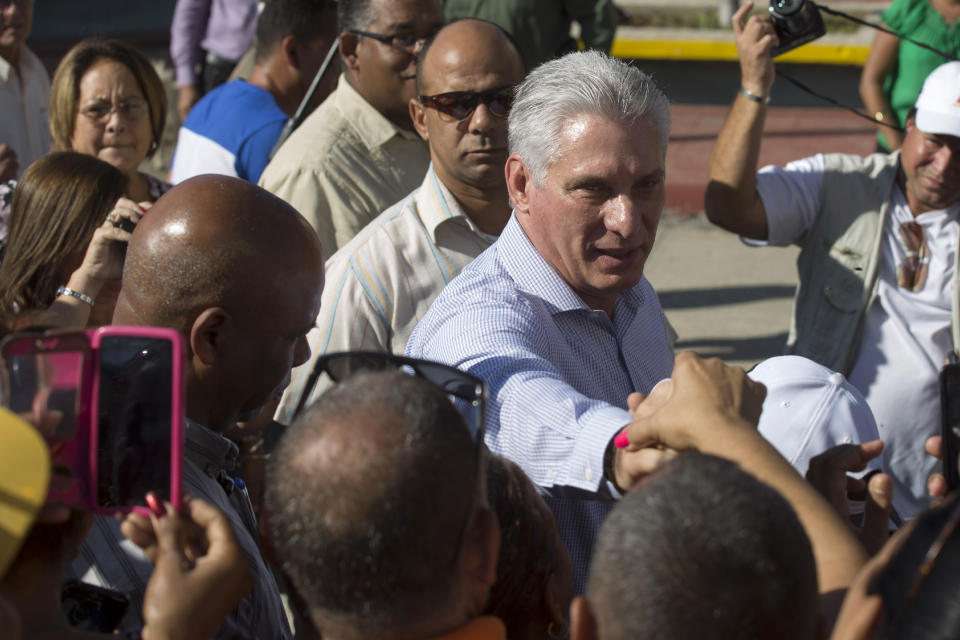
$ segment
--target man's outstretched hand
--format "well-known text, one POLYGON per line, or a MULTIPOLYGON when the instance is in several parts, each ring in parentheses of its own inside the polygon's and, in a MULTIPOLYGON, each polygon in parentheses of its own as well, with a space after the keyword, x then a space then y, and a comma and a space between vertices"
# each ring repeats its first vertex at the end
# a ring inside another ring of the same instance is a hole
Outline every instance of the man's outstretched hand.
POLYGON ((677 355, 671 380, 657 386, 648 397, 639 402, 633 397, 629 402, 635 417, 618 439, 619 448, 614 466, 618 486, 629 489, 650 471, 651 451, 701 449, 705 440, 714 440, 722 428, 756 429, 766 391, 762 384, 752 381, 742 368, 726 366, 720 359, 702 359, 692 352, 682 352, 677 355))

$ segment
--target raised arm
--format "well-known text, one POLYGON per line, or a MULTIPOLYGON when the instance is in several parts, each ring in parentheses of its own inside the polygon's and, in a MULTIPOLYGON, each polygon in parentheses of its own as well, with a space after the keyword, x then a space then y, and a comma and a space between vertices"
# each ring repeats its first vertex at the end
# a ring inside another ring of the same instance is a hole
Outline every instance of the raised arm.
POLYGON ((757 431, 753 415, 759 416, 759 407, 764 396, 762 385, 752 382, 741 369, 728 367, 718 360, 702 360, 690 351, 677 355, 670 397, 654 412, 636 412, 636 417, 627 430, 630 449, 657 444, 679 450, 694 449, 732 460, 779 492, 794 508, 810 539, 814 551, 821 595, 843 591, 852 581, 866 560, 866 554, 847 525, 816 490, 797 473, 792 467, 757 431))
POLYGON ((763 240, 767 239, 767 221, 763 203, 756 191, 756 177, 762 133, 771 89, 775 75, 770 49, 779 42, 768 17, 756 16, 746 18, 754 3, 748 1, 734 14, 732 21, 741 69, 741 90, 737 95, 711 154, 709 179, 705 200, 705 214, 716 225, 749 238, 763 240))
MULTIPOLYGON (((859 91, 867 112, 873 115, 879 121, 897 125, 898 120, 883 89, 884 80, 892 73, 896 63, 900 39, 893 35, 878 31, 875 37, 861 75, 859 91)), ((878 123, 878 129, 885 139, 891 151, 900 147, 902 143, 901 132, 878 123)))

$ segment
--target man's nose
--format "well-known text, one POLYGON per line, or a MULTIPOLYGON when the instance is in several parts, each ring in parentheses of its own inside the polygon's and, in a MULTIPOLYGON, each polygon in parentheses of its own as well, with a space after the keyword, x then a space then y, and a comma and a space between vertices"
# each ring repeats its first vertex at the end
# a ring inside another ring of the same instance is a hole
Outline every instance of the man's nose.
POLYGON ((933 159, 932 166, 937 173, 941 176, 956 175, 960 170, 960 153, 949 145, 944 144, 937 151, 933 159))
POLYGON ((609 201, 604 214, 604 222, 607 229, 624 238, 635 238, 638 234, 642 234, 644 229, 644 222, 642 209, 634 198, 625 194, 620 194, 609 201))
POLYGON ((293 367, 302 365, 310 359, 312 352, 307 336, 302 336, 298 341, 295 348, 293 367))
POLYGON ((482 134, 489 133, 494 127, 497 119, 492 115, 488 107, 483 101, 479 101, 474 111, 467 121, 468 132, 473 133, 482 134))

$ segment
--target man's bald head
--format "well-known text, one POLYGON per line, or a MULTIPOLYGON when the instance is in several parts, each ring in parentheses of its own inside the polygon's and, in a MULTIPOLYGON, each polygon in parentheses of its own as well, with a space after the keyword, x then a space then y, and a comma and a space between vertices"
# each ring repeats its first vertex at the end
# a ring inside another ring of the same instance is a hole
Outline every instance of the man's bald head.
POLYGON ((450 68, 456 68, 462 65, 462 60, 478 55, 496 57, 515 70, 517 77, 514 82, 519 82, 526 71, 519 49, 511 36, 496 24, 485 20, 470 18, 466 18, 451 22, 438 32, 434 38, 427 43, 418 57, 416 75, 416 83, 418 96, 437 92, 433 80, 444 77, 450 68))
POLYGON ((481 478, 475 445, 463 418, 440 389, 423 380, 397 371, 356 375, 327 391, 292 427, 270 460, 267 488, 267 506, 273 547, 285 573, 307 605, 318 627, 332 635, 382 637, 388 631, 398 637, 425 623, 439 612, 443 615, 462 606, 458 541, 472 514, 479 510, 478 489, 481 478))
POLYGON ((140 221, 129 244, 120 293, 113 320, 117 324, 165 326, 179 330, 185 338, 190 356, 186 377, 187 417, 218 431, 259 414, 263 407, 278 399, 290 378, 291 368, 305 362, 311 353, 305 335, 315 323, 323 284, 322 248, 313 229, 292 207, 257 186, 235 178, 207 175, 187 180, 164 195, 140 221))
POLYGON ((257 304, 276 287, 283 287, 286 276, 306 270, 322 273, 322 256, 318 238, 303 217, 283 200, 244 180, 224 176, 204 175, 185 181, 160 198, 140 222, 129 244, 124 270, 121 298, 114 320, 118 324, 147 324, 185 329, 198 312, 207 307, 242 308, 257 304))

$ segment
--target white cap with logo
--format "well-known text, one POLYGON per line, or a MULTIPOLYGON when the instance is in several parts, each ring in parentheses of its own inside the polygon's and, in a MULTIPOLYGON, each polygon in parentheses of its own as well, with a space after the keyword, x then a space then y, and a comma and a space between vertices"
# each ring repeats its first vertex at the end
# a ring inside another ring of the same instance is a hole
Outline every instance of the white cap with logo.
POLYGON ((916 110, 915 125, 921 131, 931 134, 949 135, 960 137, 960 61, 951 61, 940 66, 928 75, 915 104, 916 110))

